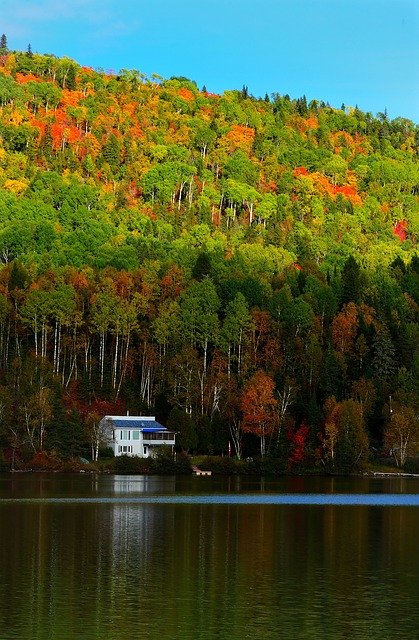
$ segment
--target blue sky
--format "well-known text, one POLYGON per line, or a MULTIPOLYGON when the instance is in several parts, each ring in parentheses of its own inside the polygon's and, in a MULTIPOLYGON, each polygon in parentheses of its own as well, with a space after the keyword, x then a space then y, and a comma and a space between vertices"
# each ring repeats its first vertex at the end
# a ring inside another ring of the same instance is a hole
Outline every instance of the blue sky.
POLYGON ((81 64, 107 70, 137 69, 149 75, 155 73, 167 78, 177 74, 195 80, 200 88, 205 85, 209 91, 218 93, 247 86, 250 93, 258 97, 275 92, 325 101, 338 108, 343 103, 375 114, 386 109, 390 118, 402 116, 419 123, 419 0, 0 0, 0 32, 7 35, 9 48, 26 50, 29 42, 35 52, 69 56, 81 64))

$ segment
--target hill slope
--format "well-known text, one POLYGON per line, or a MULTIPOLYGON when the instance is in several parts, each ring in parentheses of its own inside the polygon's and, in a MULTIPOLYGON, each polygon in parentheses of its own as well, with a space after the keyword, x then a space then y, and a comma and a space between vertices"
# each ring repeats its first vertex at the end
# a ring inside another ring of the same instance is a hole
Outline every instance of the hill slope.
MULTIPOLYGON (((3 398, 3 444, 34 452, 47 447, 67 456, 82 449, 97 435, 97 416, 110 411, 154 412, 180 430, 179 443, 188 450, 226 451, 229 439, 239 449, 246 431, 262 439, 291 465, 314 459, 334 468, 360 464, 368 453, 368 435, 380 441, 406 421, 412 430, 418 427, 404 413, 416 410, 418 388, 419 220, 418 126, 406 119, 373 114, 277 95, 256 101, 245 89, 218 96, 200 90, 187 78, 147 78, 129 69, 113 77, 56 57, 4 51, 0 59, 0 239, 1 393, 3 398), (250 390, 272 388, 272 394, 255 410, 250 390)), ((245 444, 251 452, 255 444, 251 438, 245 444)))

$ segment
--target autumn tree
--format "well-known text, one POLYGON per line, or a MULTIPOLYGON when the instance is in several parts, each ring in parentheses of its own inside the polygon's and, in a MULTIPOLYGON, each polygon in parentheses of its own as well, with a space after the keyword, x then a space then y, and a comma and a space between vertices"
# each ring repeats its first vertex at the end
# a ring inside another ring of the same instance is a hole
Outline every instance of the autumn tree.
POLYGON ((320 435, 323 451, 323 463, 335 470, 346 471, 356 468, 362 468, 367 460, 369 443, 361 404, 353 399, 337 402, 335 397, 331 397, 326 400, 324 407, 325 415, 323 431, 320 435))
POLYGON ((99 456, 99 451, 100 447, 109 445, 109 435, 101 423, 103 416, 98 411, 92 410, 87 413, 84 418, 84 421, 86 436, 90 444, 92 461, 97 461, 99 456))
POLYGON ((401 393, 393 400, 391 400, 387 408, 387 418, 384 433, 384 444, 388 449, 393 457, 398 467, 403 467, 408 457, 417 453, 419 444, 419 402, 415 393, 401 393))
POLYGON ((274 395, 275 384, 273 379, 262 370, 258 370, 247 382, 244 387, 241 396, 240 404, 243 415, 242 426, 243 431, 249 433, 256 435, 260 438, 260 446, 261 456, 264 457, 267 452, 266 442, 267 438, 273 435, 278 422, 278 417, 277 410, 278 402, 274 395))

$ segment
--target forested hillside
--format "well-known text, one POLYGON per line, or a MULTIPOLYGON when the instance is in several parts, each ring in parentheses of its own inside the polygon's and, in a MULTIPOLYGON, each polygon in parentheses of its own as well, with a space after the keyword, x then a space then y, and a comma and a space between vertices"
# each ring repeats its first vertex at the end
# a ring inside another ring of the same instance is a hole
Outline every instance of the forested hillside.
POLYGON ((227 453, 229 441, 235 454, 278 456, 292 469, 302 465, 346 471, 364 465, 372 448, 393 448, 398 464, 403 465, 419 432, 419 197, 418 126, 409 120, 362 112, 356 107, 339 107, 278 94, 256 100, 245 88, 215 96, 186 78, 147 77, 135 70, 122 70, 118 75, 83 67, 68 58, 9 51, 3 40, 0 58, 0 431, 3 453, 30 457, 43 450, 65 457, 85 454, 98 438, 98 420, 106 413, 152 414, 179 432, 178 445, 189 452, 227 453))

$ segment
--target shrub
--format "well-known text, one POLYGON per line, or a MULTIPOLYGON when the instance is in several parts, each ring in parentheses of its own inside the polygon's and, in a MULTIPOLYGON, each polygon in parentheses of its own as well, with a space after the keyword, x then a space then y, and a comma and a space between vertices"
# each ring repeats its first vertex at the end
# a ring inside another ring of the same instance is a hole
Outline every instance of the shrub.
POLYGON ((419 458, 408 458, 405 463, 404 466, 404 470, 406 473, 419 474, 419 458))
POLYGON ((125 455, 121 456, 114 457, 113 463, 109 470, 116 473, 127 474, 148 474, 150 471, 150 459, 146 458, 141 458, 137 456, 130 456, 125 455))

